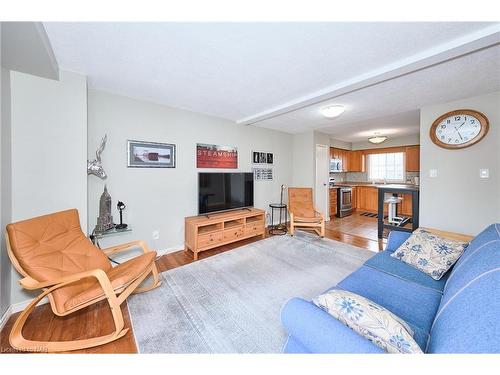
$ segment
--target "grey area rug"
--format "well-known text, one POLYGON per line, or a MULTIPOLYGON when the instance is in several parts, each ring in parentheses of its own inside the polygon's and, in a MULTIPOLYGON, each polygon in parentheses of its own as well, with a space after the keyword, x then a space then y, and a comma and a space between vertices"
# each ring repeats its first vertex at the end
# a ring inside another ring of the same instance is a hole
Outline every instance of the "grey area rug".
POLYGON ((285 342, 286 334, 280 323, 280 310, 287 300, 295 296, 311 299, 338 282, 359 267, 375 253, 328 239, 322 239, 304 232, 297 232, 296 236, 275 236, 187 265, 161 273, 163 284, 151 292, 129 296, 128 305, 139 353, 280 353, 285 342))

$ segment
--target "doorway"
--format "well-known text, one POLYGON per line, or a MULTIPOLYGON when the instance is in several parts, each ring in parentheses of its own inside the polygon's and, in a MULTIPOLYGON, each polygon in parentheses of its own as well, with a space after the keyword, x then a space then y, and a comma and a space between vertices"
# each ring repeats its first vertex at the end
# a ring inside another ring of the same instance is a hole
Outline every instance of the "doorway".
POLYGON ((316 144, 315 171, 315 206, 318 211, 323 214, 326 220, 329 220, 329 209, 328 205, 329 187, 329 147, 325 145, 316 144))

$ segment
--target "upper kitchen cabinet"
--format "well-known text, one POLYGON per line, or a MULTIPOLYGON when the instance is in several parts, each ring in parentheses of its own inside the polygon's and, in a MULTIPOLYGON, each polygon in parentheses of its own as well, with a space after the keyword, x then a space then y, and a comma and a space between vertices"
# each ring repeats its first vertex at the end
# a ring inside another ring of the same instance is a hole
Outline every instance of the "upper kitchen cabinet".
POLYGON ((420 146, 409 146, 405 148, 406 158, 406 171, 409 172, 419 172, 420 170, 420 146))
POLYGON ((364 154, 362 150, 353 151, 330 147, 330 155, 331 159, 338 159, 342 161, 342 171, 347 172, 365 172, 365 159, 364 154))
POLYGON ((347 166, 345 169, 346 172, 365 172, 365 156, 363 152, 364 151, 358 150, 356 151, 348 151, 347 158, 348 159, 347 166))

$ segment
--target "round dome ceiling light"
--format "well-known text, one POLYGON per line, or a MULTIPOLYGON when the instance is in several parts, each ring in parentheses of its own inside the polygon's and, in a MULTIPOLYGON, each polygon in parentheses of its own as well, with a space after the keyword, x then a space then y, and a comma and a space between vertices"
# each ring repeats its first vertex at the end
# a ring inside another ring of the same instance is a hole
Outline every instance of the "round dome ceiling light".
POLYGON ((376 132, 375 132, 373 137, 368 138, 368 141, 371 143, 375 144, 379 144, 387 140, 387 137, 385 136, 381 136, 380 133, 376 132))
POLYGON ((324 107, 320 109, 320 112, 324 117, 329 118, 334 118, 340 116, 345 110, 344 106, 340 105, 330 105, 324 107))

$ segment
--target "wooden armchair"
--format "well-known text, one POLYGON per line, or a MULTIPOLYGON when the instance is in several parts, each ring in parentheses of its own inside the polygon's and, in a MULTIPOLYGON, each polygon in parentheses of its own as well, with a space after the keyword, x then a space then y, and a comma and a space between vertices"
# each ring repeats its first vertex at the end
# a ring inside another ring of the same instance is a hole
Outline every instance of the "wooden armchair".
POLYGON ((42 289, 42 293, 31 302, 18 317, 10 333, 9 340, 12 347, 22 351, 44 351, 53 352, 74 350, 98 346, 119 339, 127 333, 128 329, 123 329, 124 323, 120 306, 130 294, 148 291, 160 285, 158 273, 155 263, 156 252, 150 250, 143 241, 136 241, 102 250, 94 246, 81 230, 77 209, 71 209, 7 225, 7 249, 9 257, 14 267, 24 278, 19 281, 22 287, 29 290, 42 289), (53 313, 59 316, 64 316, 106 299, 109 304, 114 321, 115 329, 112 333, 98 337, 73 341, 31 341, 23 337, 22 330, 30 314, 39 302, 47 296, 53 313), (107 255, 127 250, 138 246, 145 253, 112 268, 107 255), (153 279, 150 285, 137 288, 150 274, 153 279))
POLYGON ((319 236, 324 237, 325 235, 325 217, 314 208, 312 188, 288 188, 288 207, 290 219, 290 233, 293 237, 296 228, 305 228, 314 230, 319 236))

